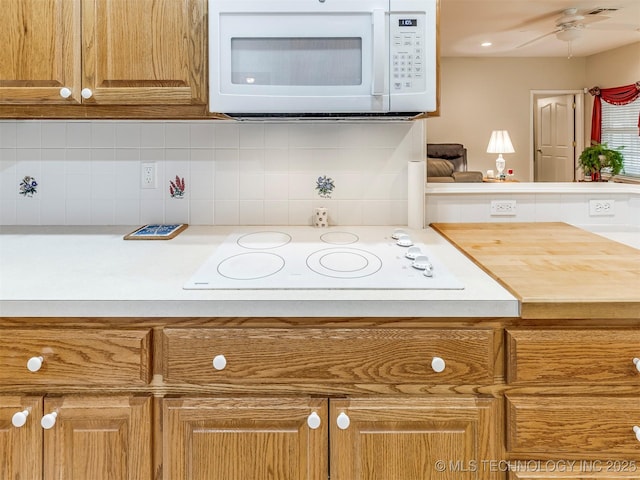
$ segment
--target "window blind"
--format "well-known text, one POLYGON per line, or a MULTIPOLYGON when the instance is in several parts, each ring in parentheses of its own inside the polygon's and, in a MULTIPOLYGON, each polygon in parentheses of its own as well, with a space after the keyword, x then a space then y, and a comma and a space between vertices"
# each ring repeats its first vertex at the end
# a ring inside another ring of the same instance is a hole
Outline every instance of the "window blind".
POLYGON ((606 143, 611 148, 623 146, 622 152, 624 159, 624 170, 622 174, 628 176, 640 177, 640 138, 638 130, 638 117, 640 113, 640 97, 633 102, 626 105, 613 105, 603 101, 602 104, 602 143, 606 143))

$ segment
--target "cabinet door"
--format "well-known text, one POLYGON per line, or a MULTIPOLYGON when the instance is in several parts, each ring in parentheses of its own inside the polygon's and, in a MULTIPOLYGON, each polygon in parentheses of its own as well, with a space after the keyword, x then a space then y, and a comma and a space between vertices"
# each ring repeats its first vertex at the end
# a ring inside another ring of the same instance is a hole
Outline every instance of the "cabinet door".
POLYGON ((328 471, 327 462, 327 400, 303 398, 271 398, 213 399, 165 399, 163 403, 163 440, 164 480, 326 480, 328 471), (319 425, 308 422, 308 417, 315 412, 319 425))
POLYGON ((92 91, 92 96, 82 102, 104 104, 206 104, 207 53, 206 46, 206 0, 82 0, 82 87, 92 91))
POLYGON ((0 57, 0 104, 68 103, 79 102, 80 96, 80 42, 80 0, 2 0, 0 4, 2 11, 2 25, 0 29, 0 43, 2 50, 0 57), (68 99, 63 98, 60 94, 61 87, 66 87, 77 93, 68 99))
POLYGON ((332 480, 387 480, 391 479, 422 480, 434 479, 443 480, 485 480, 502 478, 502 473, 489 467, 489 461, 500 458, 497 445, 498 437, 498 401, 494 399, 458 398, 408 398, 386 399, 378 397, 370 399, 356 398, 330 401, 330 460, 332 480))
POLYGON ((42 397, 12 396, 0 396, 0 479, 37 479, 42 478, 42 429, 39 423, 42 416, 42 397), (14 414, 27 410, 28 414, 23 425, 19 427, 13 426, 12 419, 14 414))
POLYGON ((151 398, 139 397, 117 396, 112 397, 84 396, 59 398, 46 398, 44 408, 45 414, 55 411, 57 415, 55 425, 50 429, 44 431, 44 480, 134 480, 152 480, 151 398))

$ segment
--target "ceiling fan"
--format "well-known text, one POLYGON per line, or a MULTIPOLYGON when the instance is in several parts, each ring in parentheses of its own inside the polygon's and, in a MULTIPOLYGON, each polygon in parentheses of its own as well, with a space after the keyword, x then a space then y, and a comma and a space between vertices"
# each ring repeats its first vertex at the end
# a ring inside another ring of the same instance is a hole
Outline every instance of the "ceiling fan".
POLYGON ((571 42, 581 38, 585 29, 604 30, 634 30, 638 29, 638 25, 624 24, 608 24, 600 26, 595 26, 592 24, 611 18, 601 14, 607 11, 614 11, 618 9, 598 9, 586 12, 579 12, 577 8, 569 8, 562 11, 560 16, 555 21, 555 28, 544 34, 520 44, 515 48, 521 48, 547 37, 555 34, 556 38, 561 41, 567 42, 569 46, 569 55, 571 55, 571 42))

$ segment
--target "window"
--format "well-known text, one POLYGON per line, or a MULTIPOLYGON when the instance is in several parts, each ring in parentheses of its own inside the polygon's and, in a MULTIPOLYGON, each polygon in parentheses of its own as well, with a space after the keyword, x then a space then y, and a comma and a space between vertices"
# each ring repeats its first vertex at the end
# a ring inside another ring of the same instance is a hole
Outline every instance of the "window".
POLYGON ((622 174, 628 176, 640 177, 640 138, 638 130, 638 121, 640 110, 640 97, 633 102, 626 105, 615 105, 602 101, 602 132, 601 141, 612 148, 623 146, 622 152, 624 159, 624 170, 622 174))

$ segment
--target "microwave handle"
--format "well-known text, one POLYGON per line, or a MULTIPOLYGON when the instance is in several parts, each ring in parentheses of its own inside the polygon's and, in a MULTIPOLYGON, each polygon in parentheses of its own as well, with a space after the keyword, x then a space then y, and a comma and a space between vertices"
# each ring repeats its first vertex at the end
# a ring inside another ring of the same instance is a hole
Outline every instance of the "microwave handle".
POLYGON ((372 95, 377 96, 384 94, 384 84, 385 64, 387 60, 386 56, 385 25, 385 9, 373 9, 373 70, 372 95))

